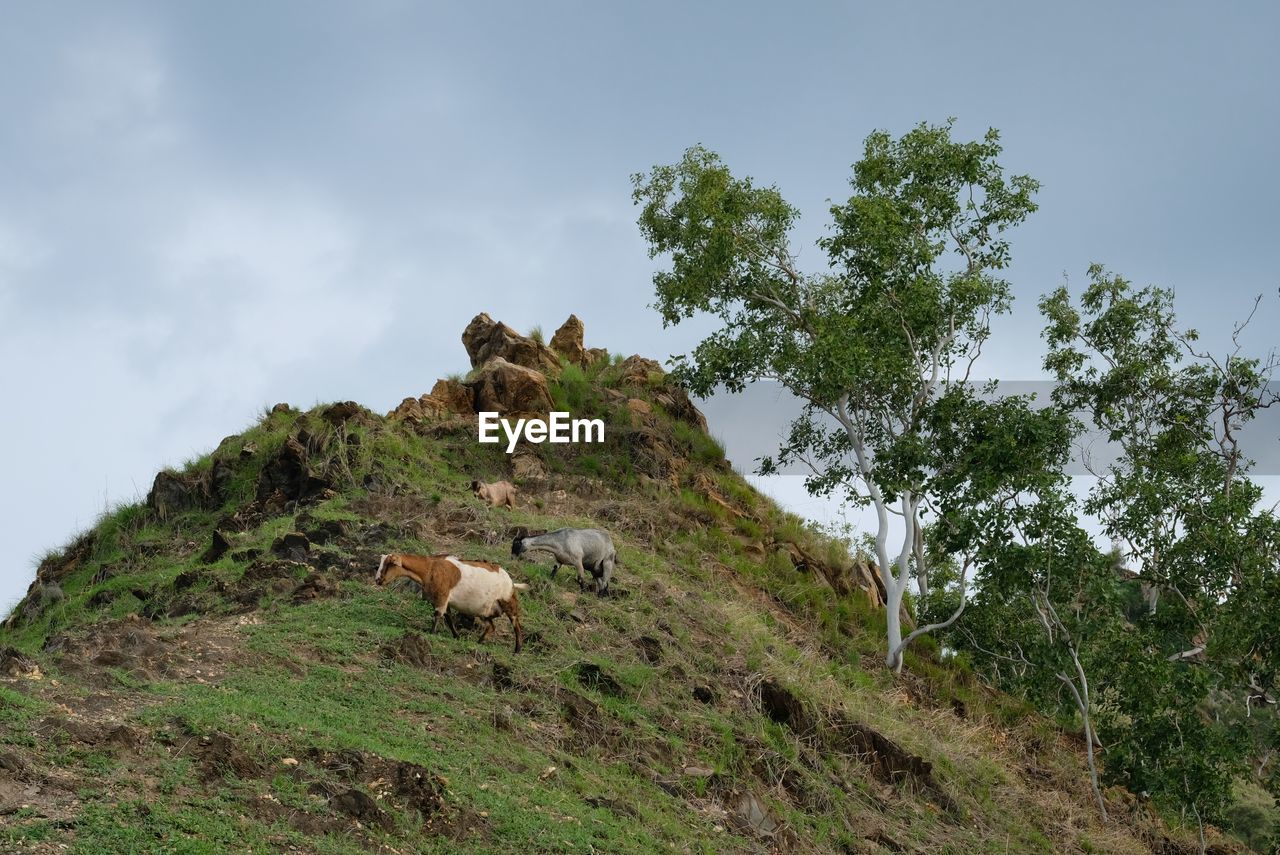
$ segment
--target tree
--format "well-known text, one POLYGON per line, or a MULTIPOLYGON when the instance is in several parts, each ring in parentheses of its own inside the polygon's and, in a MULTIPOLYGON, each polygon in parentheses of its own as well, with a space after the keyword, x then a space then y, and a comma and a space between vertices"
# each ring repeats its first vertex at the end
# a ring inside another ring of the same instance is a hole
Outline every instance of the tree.
POLYGON ((1109 556, 1102 554, 1077 522, 1077 506, 1060 471, 1056 477, 1043 479, 1036 489, 1022 492, 1007 519, 1009 537, 989 548, 976 570, 974 604, 962 624, 949 633, 949 642, 969 655, 974 665, 1006 690, 1019 693, 1047 711, 1078 718, 1083 734, 1092 788, 1104 820, 1107 815, 1094 748, 1101 746, 1094 720, 1097 691, 1093 654, 1124 622, 1118 604, 1123 596, 1109 556))
POLYGON ((927 599, 930 573, 921 530, 932 514, 958 543, 974 550, 1018 487, 1048 469, 1064 447, 1064 421, 1052 410, 1037 410, 1025 399, 988 400, 968 380, 990 331, 990 318, 1010 308, 1010 285, 998 275, 1011 257, 1004 233, 1032 213, 1037 183, 1027 176, 1005 177, 997 159, 1002 149, 994 129, 978 141, 954 142, 948 125, 920 125, 896 141, 883 131, 871 134, 853 171, 851 198, 831 207, 832 233, 818 242, 829 260, 825 270, 803 273, 789 242, 798 214, 777 189, 734 177, 718 156, 702 147, 689 148, 680 162, 634 176, 634 201, 643 208, 638 223, 653 256, 667 256, 670 265, 654 275, 658 308, 667 326, 707 312, 723 325, 675 362, 675 372, 691 391, 703 397, 720 387, 739 392, 751 380, 774 379, 806 403, 776 456, 761 459, 762 474, 795 462, 809 467, 807 486, 816 495, 842 488, 877 512, 875 553, 887 594, 887 665, 900 671, 903 651, 915 636, 951 625, 965 608, 965 579, 960 579, 961 600, 952 615, 902 636, 900 610, 913 577, 927 599), (902 541, 890 549, 891 517, 900 519, 902 541))
POLYGON ((1127 616, 1123 631, 1112 635, 1096 657, 1109 679, 1099 731, 1108 748, 1108 771, 1113 779, 1191 811, 1203 835, 1203 821, 1220 816, 1230 799, 1230 780, 1239 770, 1241 743, 1207 714, 1211 691, 1236 685, 1238 699, 1266 697, 1275 673, 1274 615, 1278 608, 1276 519, 1258 506, 1262 491, 1247 476, 1250 466, 1238 443, 1241 429, 1274 399, 1267 385, 1278 361, 1242 358, 1240 337, 1247 320, 1233 331, 1233 351, 1220 358, 1198 348, 1196 331, 1178 329, 1170 290, 1139 288, 1095 265, 1077 305, 1064 287, 1042 299, 1049 353, 1045 365, 1057 375, 1056 403, 1084 415, 1107 440, 1116 457, 1106 464, 1087 461, 1098 480, 1084 504, 1122 548, 1129 572, 1151 595, 1148 609, 1127 616))

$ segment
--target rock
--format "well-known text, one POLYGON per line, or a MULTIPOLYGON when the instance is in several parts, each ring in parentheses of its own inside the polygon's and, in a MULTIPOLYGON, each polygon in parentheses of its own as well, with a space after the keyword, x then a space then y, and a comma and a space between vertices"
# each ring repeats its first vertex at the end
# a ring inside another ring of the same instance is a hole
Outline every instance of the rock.
POLYGON ((384 812, 368 794, 356 788, 351 788, 332 797, 329 802, 331 808, 337 812, 342 813, 366 824, 375 825, 387 830, 393 826, 393 822, 390 816, 384 812))
POLYGON ((336 426, 348 421, 368 420, 368 411, 354 401, 346 401, 333 404, 321 412, 321 418, 332 425, 336 426))
POLYGON ((714 769, 702 766, 685 766, 682 771, 686 777, 707 778, 712 778, 715 774, 714 769))
POLYGON ((703 704, 711 705, 714 704, 716 699, 713 690, 708 686, 701 685, 693 687, 692 694, 693 698, 703 704))
POLYGON ((37 668, 36 662, 15 648, 11 647, 0 648, 0 675, 12 678, 26 675, 34 672, 37 668))
POLYGON ((337 586, 330 577, 316 573, 310 576, 292 590, 292 599, 295 604, 321 598, 334 596, 337 592, 337 586))
POLYGON ((156 476, 145 503, 163 519, 180 512, 201 507, 209 496, 202 480, 197 476, 186 476, 167 470, 161 470, 156 476))
POLYGON ((775 834, 779 828, 777 820, 773 818, 764 803, 750 791, 743 793, 739 798, 735 811, 734 818, 740 828, 768 836, 775 834))
POLYGON ((582 322, 575 314, 571 314, 551 338, 550 347, 563 356, 571 363, 581 366, 586 366, 586 356, 584 348, 584 326, 582 322))
POLYGON ((437 400, 430 395, 424 395, 418 398, 407 397, 393 410, 386 415, 388 419, 403 419, 419 421, 437 418, 445 414, 447 410, 443 403, 437 400))
POLYGON ((651 376, 655 374, 664 375, 661 365, 657 361, 636 355, 632 355, 624 360, 619 366, 620 376, 620 382, 625 385, 645 386, 649 384, 651 376))
POLYGON ((264 466, 259 476, 256 499, 267 503, 278 492, 284 501, 302 501, 319 495, 329 484, 326 480, 312 474, 309 468, 307 450, 300 436, 290 436, 264 466))
POLYGON ((269 412, 272 414, 286 414, 292 412, 292 407, 287 403, 282 402, 274 405, 269 412))
POLYGON ((656 430, 652 425, 645 425, 621 430, 621 438, 636 470, 655 479, 667 481, 674 486, 679 486, 679 477, 687 464, 687 460, 671 446, 669 433, 656 430))
POLYGON ((304 533, 294 531, 283 534, 274 541, 271 548, 272 553, 284 558, 299 562, 305 562, 307 555, 311 548, 310 541, 304 533))
POLYGON ((176 591, 182 591, 191 588, 203 578, 207 578, 208 574, 195 570, 187 570, 178 574, 174 579, 170 586, 176 591))
POLYGON ((537 480, 545 478, 548 473, 546 466, 538 456, 531 451, 518 449, 512 457, 511 463, 512 469, 512 477, 517 481, 530 480, 537 480))
POLYGON ((632 398, 627 400, 627 408, 633 413, 640 415, 651 415, 653 411, 652 406, 647 402, 636 398, 632 398))
POLYGON ((326 544, 345 541, 350 535, 351 529, 351 523, 345 520, 337 519, 316 520, 309 516, 299 515, 295 522, 311 542, 313 544, 326 544))
POLYGON ((693 403, 686 392, 682 387, 671 385, 656 396, 656 402, 662 406, 670 416, 677 420, 691 425, 706 433, 708 429, 705 417, 693 403))
POLYGON ((474 403, 474 393, 469 387, 460 381, 449 379, 441 379, 436 381, 430 393, 431 398, 442 403, 448 411, 464 415, 472 415, 476 410, 474 403))
POLYGON ((211 469, 209 479, 208 495, 214 505, 220 504, 226 494, 229 487, 235 476, 235 467, 227 460, 220 457, 214 460, 211 469))
POLYGON ((603 362, 607 362, 610 356, 608 350, 604 348, 587 348, 584 353, 584 363, 588 366, 603 362))
POLYGON ((202 563, 209 564, 216 562, 230 549, 231 545, 226 536, 220 531, 215 529, 213 533, 210 546, 202 555, 200 559, 202 563))
POLYGON ((309 600, 315 600, 338 594, 338 584, 328 577, 315 572, 299 585, 293 589, 293 604, 305 603, 309 600))
POLYGON ((853 572, 856 580, 855 584, 866 592, 870 605, 875 608, 884 608, 887 600, 884 583, 877 565, 871 561, 857 560, 854 564, 853 572))
POLYGON ((509 415, 544 416, 554 407, 545 376, 533 369, 512 363, 501 357, 495 357, 486 363, 477 378, 468 385, 474 393, 474 405, 477 412, 490 411, 509 415))
POLYGON ((495 359, 502 359, 512 364, 543 372, 559 371, 560 363, 551 349, 531 338, 521 335, 505 324, 495 321, 486 313, 481 313, 472 320, 462 334, 462 340, 470 359, 472 367, 482 366, 495 359))

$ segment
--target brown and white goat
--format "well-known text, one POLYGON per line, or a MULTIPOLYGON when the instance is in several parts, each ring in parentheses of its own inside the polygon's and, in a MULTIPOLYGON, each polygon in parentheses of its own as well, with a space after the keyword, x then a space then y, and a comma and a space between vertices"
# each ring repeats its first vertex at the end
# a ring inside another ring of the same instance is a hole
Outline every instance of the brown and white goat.
POLYGON ((487 484, 477 480, 472 480, 471 487, 473 494, 487 503, 492 507, 506 506, 511 509, 516 509, 515 500, 517 489, 513 484, 505 480, 487 484))
POLYGON ((458 635, 449 606, 465 614, 487 621, 487 626, 479 640, 483 643, 493 634, 495 618, 504 614, 510 619, 515 635, 515 652, 520 652, 523 642, 519 605, 515 591, 529 589, 527 584, 513 582, 506 570, 498 565, 486 562, 462 560, 450 555, 424 556, 405 554, 390 554, 381 556, 374 582, 381 586, 400 578, 409 578, 421 587, 423 599, 433 603, 435 614, 430 631, 436 631, 440 617, 445 616, 447 625, 456 639, 458 635))

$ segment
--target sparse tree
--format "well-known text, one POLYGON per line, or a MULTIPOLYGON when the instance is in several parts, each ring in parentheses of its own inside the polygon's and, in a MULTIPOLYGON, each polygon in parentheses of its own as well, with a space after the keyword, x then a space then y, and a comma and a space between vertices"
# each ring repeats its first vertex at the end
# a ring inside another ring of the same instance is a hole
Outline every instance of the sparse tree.
POLYGON ((994 129, 978 141, 954 142, 950 126, 920 125, 897 140, 882 131, 871 134, 853 174, 851 198, 831 207, 832 232, 818 242, 829 260, 824 270, 803 272, 789 239, 799 213, 773 188, 735 177, 716 154, 701 147, 690 148, 680 162, 634 176, 634 199, 643 209, 638 223, 653 255, 670 260, 653 278, 664 324, 678 324, 702 312, 716 316, 723 324, 676 363, 676 374, 696 394, 704 396, 721 387, 738 392, 751 380, 775 379, 807 404, 776 456, 761 460, 762 474, 796 462, 809 467, 808 488, 817 495, 842 488, 874 508, 877 518, 875 553, 887 594, 887 665, 901 670, 903 649, 917 636, 951 625, 965 608, 966 579, 959 581, 960 599, 953 614, 903 636, 899 614, 913 578, 928 597, 929 564, 920 530, 933 515, 957 545, 979 550, 1011 496, 1052 466, 1065 445, 1063 419, 1022 399, 987 400, 968 380, 990 332, 990 318, 1010 308, 1010 287, 999 274, 1011 257, 1004 233, 1032 213, 1037 182, 1026 176, 1005 177, 997 159, 1002 149, 994 129), (899 520, 901 542, 889 544, 894 516, 899 520))
POLYGON ((1231 777, 1240 771, 1240 741, 1205 714, 1212 690, 1235 685, 1234 695, 1243 703, 1273 678, 1275 647, 1268 630, 1254 632, 1276 613, 1276 520, 1259 505, 1262 490, 1246 476, 1251 464, 1240 448, 1240 430, 1273 400, 1268 384, 1278 362, 1241 357, 1241 325, 1234 330, 1232 351, 1222 358, 1200 349, 1195 331, 1178 329, 1170 290, 1137 287, 1095 265, 1077 303, 1063 287, 1042 300, 1049 351, 1046 364, 1059 380, 1054 398, 1061 407, 1082 413, 1105 437, 1116 456, 1110 462, 1090 466, 1098 481, 1083 505, 1124 550, 1125 564, 1151 596, 1151 607, 1129 616, 1123 633, 1116 633, 1096 658, 1107 675, 1106 716, 1100 716, 1099 731, 1108 748, 1108 772, 1113 779, 1189 811, 1203 835, 1203 823, 1220 815, 1229 801, 1231 777), (1257 614, 1241 622, 1242 604, 1257 614))

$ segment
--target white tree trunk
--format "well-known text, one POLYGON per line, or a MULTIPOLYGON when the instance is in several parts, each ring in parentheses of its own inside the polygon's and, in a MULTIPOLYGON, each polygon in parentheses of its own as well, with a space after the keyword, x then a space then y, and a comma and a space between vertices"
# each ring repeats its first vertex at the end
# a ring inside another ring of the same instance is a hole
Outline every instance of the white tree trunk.
POLYGON ((901 605, 903 590, 894 584, 891 588, 887 578, 886 591, 887 595, 886 600, 887 644, 886 665, 897 673, 901 673, 902 659, 901 605))

